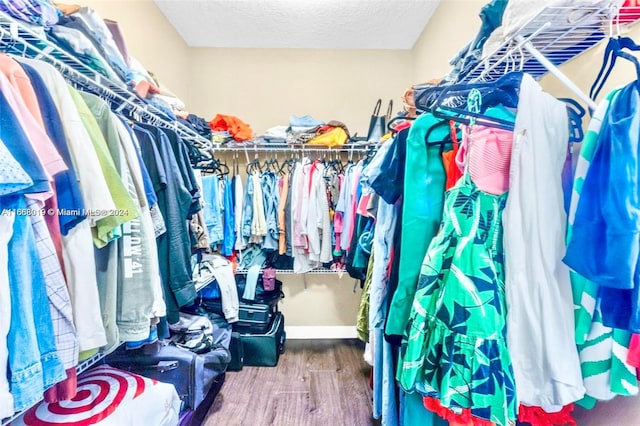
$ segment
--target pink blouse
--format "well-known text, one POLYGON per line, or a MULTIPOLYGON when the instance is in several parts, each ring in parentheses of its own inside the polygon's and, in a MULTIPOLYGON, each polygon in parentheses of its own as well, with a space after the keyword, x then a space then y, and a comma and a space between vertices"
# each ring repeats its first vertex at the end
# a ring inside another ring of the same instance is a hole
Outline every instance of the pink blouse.
POLYGON ((462 143, 456 157, 456 163, 461 171, 464 171, 465 163, 469 160, 468 169, 471 179, 481 191, 496 195, 502 194, 509 189, 509 175, 513 136, 513 132, 479 125, 475 125, 470 129, 464 126, 462 143))

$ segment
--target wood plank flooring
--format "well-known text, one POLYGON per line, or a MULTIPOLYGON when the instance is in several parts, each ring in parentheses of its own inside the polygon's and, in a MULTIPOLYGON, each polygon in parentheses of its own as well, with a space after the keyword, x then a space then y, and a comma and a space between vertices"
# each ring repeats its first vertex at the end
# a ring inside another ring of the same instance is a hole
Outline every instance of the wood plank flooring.
POLYGON ((245 367, 239 372, 228 372, 222 390, 211 407, 204 422, 204 426, 264 426, 268 425, 283 426, 364 426, 379 425, 378 421, 372 419, 371 391, 369 385, 369 368, 363 359, 363 344, 356 340, 290 340, 276 367, 245 367))

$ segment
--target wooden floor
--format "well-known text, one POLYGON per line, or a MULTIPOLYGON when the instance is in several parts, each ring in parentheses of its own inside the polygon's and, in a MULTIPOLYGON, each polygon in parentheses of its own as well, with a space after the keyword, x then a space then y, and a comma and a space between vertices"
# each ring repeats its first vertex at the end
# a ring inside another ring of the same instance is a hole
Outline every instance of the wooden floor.
POLYGON ((228 372, 221 391, 210 409, 204 424, 206 426, 234 426, 238 425, 257 426, 269 425, 284 426, 367 426, 380 424, 371 417, 372 407, 368 365, 363 360, 363 345, 355 340, 288 340, 285 351, 276 367, 245 367, 239 372, 228 372))

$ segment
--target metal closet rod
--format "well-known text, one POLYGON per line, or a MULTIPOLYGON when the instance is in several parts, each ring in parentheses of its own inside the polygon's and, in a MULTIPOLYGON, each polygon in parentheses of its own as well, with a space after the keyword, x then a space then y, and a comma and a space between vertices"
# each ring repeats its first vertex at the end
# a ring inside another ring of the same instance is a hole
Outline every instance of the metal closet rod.
POLYGON ((213 146, 212 151, 215 152, 246 152, 250 153, 257 152, 289 152, 298 153, 305 152, 342 153, 347 153, 356 152, 360 153, 375 149, 379 146, 375 144, 358 145, 354 144, 345 145, 339 148, 334 148, 318 146, 307 146, 299 144, 291 145, 286 145, 270 146, 266 143, 265 145, 255 146, 241 146, 237 145, 231 146, 213 146))

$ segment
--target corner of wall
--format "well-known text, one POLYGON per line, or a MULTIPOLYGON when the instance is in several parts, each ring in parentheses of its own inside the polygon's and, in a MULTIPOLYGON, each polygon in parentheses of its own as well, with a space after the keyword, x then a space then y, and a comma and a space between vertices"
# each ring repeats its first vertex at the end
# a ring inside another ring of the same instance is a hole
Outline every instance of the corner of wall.
POLYGON ((486 0, 442 0, 421 35, 416 42, 412 50, 415 64, 414 78, 416 84, 437 78, 441 78, 448 74, 451 68, 449 62, 477 33, 480 27, 479 11, 486 4, 486 0))
POLYGON ((153 71, 160 81, 173 92, 189 107, 191 100, 188 88, 188 72, 189 68, 188 57, 189 47, 161 11, 153 0, 118 1, 108 0, 84 0, 83 5, 92 8, 103 18, 113 19, 118 22, 124 37, 130 54, 140 61, 147 69, 153 71))

